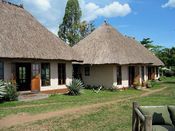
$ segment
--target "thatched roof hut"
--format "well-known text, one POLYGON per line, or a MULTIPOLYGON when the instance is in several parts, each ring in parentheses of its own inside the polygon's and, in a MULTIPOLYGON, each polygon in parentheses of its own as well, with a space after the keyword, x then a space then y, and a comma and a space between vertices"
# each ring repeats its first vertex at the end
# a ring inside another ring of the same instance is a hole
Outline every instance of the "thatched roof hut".
POLYGON ((84 64, 118 64, 122 65, 131 64, 148 64, 159 65, 163 65, 162 61, 160 60, 153 54, 143 46, 135 40, 131 38, 124 36, 111 26, 106 23, 94 31, 88 36, 82 40, 76 45, 72 48, 80 54, 80 56, 83 56, 84 64))
POLYGON ((2 2, 4 1, 0 0, 0 58, 22 58, 37 59, 58 60, 77 60, 77 61, 81 60, 77 54, 72 50, 72 48, 65 44, 65 43, 39 23, 36 19, 21 6, 14 5, 7 2, 2 2))

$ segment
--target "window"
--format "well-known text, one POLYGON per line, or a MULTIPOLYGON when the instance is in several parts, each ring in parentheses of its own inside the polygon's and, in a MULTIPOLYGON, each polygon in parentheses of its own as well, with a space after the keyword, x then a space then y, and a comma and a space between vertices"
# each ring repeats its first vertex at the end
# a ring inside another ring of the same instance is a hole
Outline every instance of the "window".
POLYGON ((4 63, 2 62, 0 62, 0 80, 3 80, 4 78, 4 63))
POLYGON ((143 82, 144 80, 144 76, 145 72, 144 71, 144 66, 142 66, 141 69, 141 76, 143 82))
POLYGON ((122 83, 122 77, 121 66, 117 66, 117 85, 121 85, 122 83))
POLYGON ((62 63, 59 63, 58 66, 58 85, 61 85, 66 84, 66 64, 62 63))
POLYGON ((39 64, 32 64, 32 77, 34 77, 40 73, 40 71, 39 64))
POLYGON ((41 76, 42 86, 49 86, 50 84, 50 64, 48 63, 42 63, 41 66, 41 76))
POLYGON ((90 76, 90 68, 91 67, 87 66, 84 68, 85 74, 85 76, 90 76))

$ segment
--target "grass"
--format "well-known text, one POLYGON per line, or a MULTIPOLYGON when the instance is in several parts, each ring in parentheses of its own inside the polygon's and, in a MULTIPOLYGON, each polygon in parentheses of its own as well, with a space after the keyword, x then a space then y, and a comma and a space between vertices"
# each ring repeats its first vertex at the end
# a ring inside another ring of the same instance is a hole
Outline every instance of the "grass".
POLYGON ((36 114, 44 112, 48 112, 58 110, 69 108, 76 107, 89 104, 93 104, 101 102, 105 102, 113 100, 125 98, 143 93, 143 92, 137 90, 131 89, 129 89, 129 90, 121 92, 121 91, 116 92, 106 91, 100 91, 100 93, 95 93, 91 90, 83 90, 81 95, 77 96, 59 95, 53 95, 51 96, 47 99, 29 102, 21 102, 17 101, 13 102, 9 102, 1 103, 0 106, 0 118, 2 118, 8 115, 16 114, 21 113, 25 113, 36 114))
MULTIPOLYGON (((103 106, 99 108, 89 112, 81 114, 77 114, 67 115, 63 117, 56 117, 45 120, 43 120, 16 126, 3 130, 20 130, 18 131, 27 130, 61 130, 59 131, 75 130, 79 131, 83 130, 88 131, 88 130, 103 131, 111 131, 115 130, 120 131, 130 131, 131 129, 132 102, 135 101, 139 102, 140 105, 171 105, 175 103, 175 76, 170 78, 166 78, 163 82, 156 83, 155 87, 152 90, 167 86, 168 88, 158 93, 153 94, 149 96, 144 97, 130 100, 106 106, 103 106)), ((74 105, 74 106, 78 106, 95 103, 106 101, 110 101, 112 100, 124 98, 135 95, 136 96, 144 92, 133 90, 129 90, 122 92, 113 92, 103 91, 98 94, 94 94, 91 90, 85 90, 83 94, 80 96, 75 97, 60 95, 53 96, 46 100, 32 102, 26 103, 15 102, 9 103, 4 103, 0 105, 0 108, 17 106, 35 104, 39 103, 40 104, 46 102, 46 101, 51 103, 54 102, 59 101, 61 108, 69 108, 74 105)), ((52 110, 47 108, 47 112, 52 110)), ((3 113, 5 112, 0 112, 0 114, 3 113)))

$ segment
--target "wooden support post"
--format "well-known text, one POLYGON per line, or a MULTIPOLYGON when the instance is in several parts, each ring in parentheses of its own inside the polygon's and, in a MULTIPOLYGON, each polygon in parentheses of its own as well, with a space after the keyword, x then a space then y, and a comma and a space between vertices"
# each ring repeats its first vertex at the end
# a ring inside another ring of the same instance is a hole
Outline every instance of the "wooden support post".
POLYGON ((146 129, 143 131, 152 131, 152 116, 150 115, 145 115, 144 129, 146 129))
POLYGON ((137 115, 135 111, 135 108, 138 108, 139 106, 137 102, 133 102, 132 116, 132 131, 137 131, 138 130, 137 119, 137 115))

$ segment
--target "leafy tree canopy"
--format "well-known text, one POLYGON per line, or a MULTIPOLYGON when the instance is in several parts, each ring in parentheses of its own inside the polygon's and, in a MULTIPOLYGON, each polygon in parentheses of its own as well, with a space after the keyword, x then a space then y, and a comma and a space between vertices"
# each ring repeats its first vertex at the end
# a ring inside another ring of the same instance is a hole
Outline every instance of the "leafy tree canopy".
POLYGON ((164 62, 165 66, 169 68, 169 67, 174 66, 175 66, 175 47, 169 48, 165 48, 161 46, 153 44, 153 41, 149 38, 145 38, 141 41, 140 42, 141 44, 149 50, 153 52, 156 56, 164 62))
POLYGON ((88 23, 85 21, 81 22, 81 18, 82 14, 79 4, 78 0, 68 0, 65 10, 65 13, 62 24, 59 27, 58 35, 60 38, 71 46, 75 45, 77 43, 82 39, 89 34, 95 29, 93 23, 88 23))

